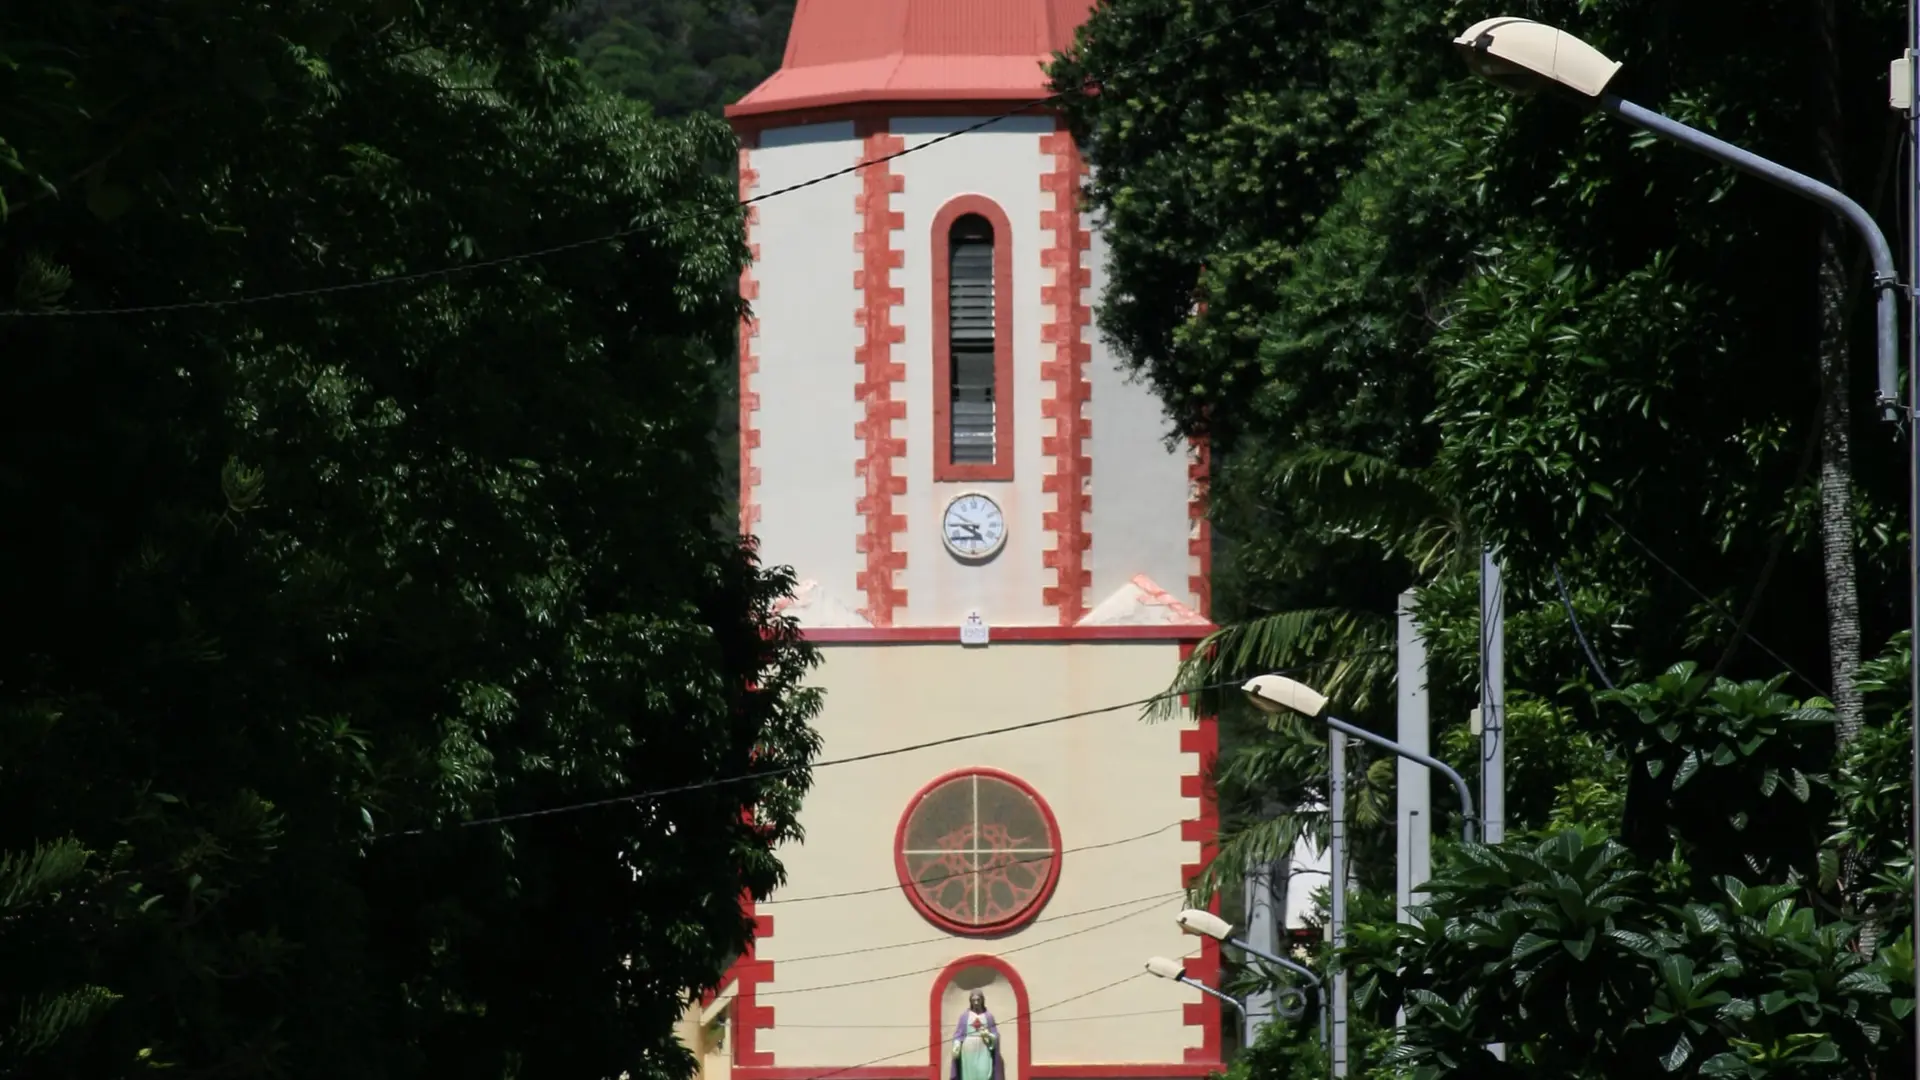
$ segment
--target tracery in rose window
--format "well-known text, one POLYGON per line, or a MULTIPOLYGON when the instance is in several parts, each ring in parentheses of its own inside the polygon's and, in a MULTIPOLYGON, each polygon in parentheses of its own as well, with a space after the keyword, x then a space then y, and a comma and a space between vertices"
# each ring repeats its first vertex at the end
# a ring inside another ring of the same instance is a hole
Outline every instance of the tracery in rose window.
POLYGON ((1015 924, 1043 903, 1051 886, 1059 856, 1059 838, 1038 795, 1014 779, 983 771, 954 775, 927 791, 910 807, 901 832, 901 856, 909 887, 923 912, 961 928, 992 930, 1015 924))

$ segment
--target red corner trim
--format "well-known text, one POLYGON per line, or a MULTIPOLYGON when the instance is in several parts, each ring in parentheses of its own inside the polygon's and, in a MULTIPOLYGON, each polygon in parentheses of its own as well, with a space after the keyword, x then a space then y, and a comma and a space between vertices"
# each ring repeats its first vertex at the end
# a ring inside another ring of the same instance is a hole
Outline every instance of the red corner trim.
POLYGON ((1004 210, 985 196, 968 194, 955 197, 939 209, 932 226, 933 350, 934 481, 1011 481, 1014 477, 1014 390, 1012 290, 1013 272, 1013 231, 1004 210), (978 214, 989 222, 994 232, 995 412, 995 450, 992 464, 956 464, 951 460, 950 267, 950 235, 953 224, 966 214, 978 214))
POLYGON ((855 202, 861 225, 855 248, 862 258, 853 283, 862 300, 854 318, 866 335, 855 356, 861 370, 855 398, 864 405, 862 418, 855 425, 855 437, 862 443, 855 474, 865 482, 856 508, 865 523, 855 549, 866 556, 857 584, 867 599, 861 613, 874 627, 891 626, 897 609, 907 605, 907 590, 896 585, 895 573, 906 568, 907 552, 896 549, 895 537, 906 529, 906 517, 894 513, 894 497, 907 493, 907 477, 895 468, 906 456, 905 439, 894 434, 894 422, 906 417, 906 403, 894 397, 894 384, 905 382, 905 366, 893 360, 893 347, 905 340, 905 328, 893 322, 893 308, 903 302, 903 290, 893 285, 892 272, 904 266, 905 251, 892 246, 892 231, 904 228, 904 215, 891 209, 891 196, 904 190, 904 179, 881 160, 904 149, 904 138, 887 133, 885 122, 857 126, 862 142, 861 188, 855 202))
POLYGON ((1211 465, 1210 443, 1204 436, 1190 441, 1193 455, 1189 468, 1190 495, 1188 508, 1189 524, 1189 550, 1192 572, 1188 582, 1196 610, 1204 617, 1212 619, 1211 596, 1212 545, 1209 512, 1211 465))
POLYGON ((1041 212, 1041 228, 1053 232, 1053 244, 1042 253, 1042 267, 1052 268, 1051 282, 1042 289, 1042 303, 1051 307, 1052 319, 1042 327, 1042 341, 1053 345, 1053 360, 1041 364, 1041 378, 1053 386, 1052 398, 1040 402, 1041 416, 1053 420, 1052 434, 1043 438, 1042 453, 1053 461, 1052 472, 1042 478, 1042 491, 1054 494, 1054 510, 1043 514, 1042 529, 1053 534, 1054 546, 1043 554, 1043 565, 1056 571, 1055 584, 1043 590, 1043 603, 1057 609, 1060 626, 1073 626, 1087 613, 1086 596, 1092 580, 1084 559, 1093 542, 1085 519, 1090 510, 1089 480, 1093 465, 1083 446, 1091 431, 1084 407, 1091 394, 1085 371, 1092 352, 1084 331, 1091 321, 1091 311, 1083 302, 1083 291, 1091 285, 1091 273, 1083 258, 1091 243, 1090 232, 1082 227, 1079 199, 1085 168, 1079 149, 1062 120, 1053 132, 1041 137, 1042 152, 1053 157, 1053 170, 1041 177, 1042 190, 1053 195, 1053 209, 1041 212))
POLYGON ((1015 1076, 1025 1078, 1033 1075, 1031 1025, 1029 1015, 1032 1006, 1024 980, 1010 964, 997 956, 978 954, 956 959, 937 975, 932 984, 929 1007, 930 1025, 928 1080, 948 1080, 951 1029, 946 1026, 949 1018, 942 1015, 941 1005, 944 989, 961 972, 972 967, 987 967, 999 972, 1007 981, 1014 995, 1014 1021, 1018 1044, 1015 1076))
MULTIPOLYGON (((1218 720, 1210 715, 1197 716, 1197 726, 1180 732, 1180 750, 1195 755, 1195 770, 1181 778, 1181 797, 1198 799, 1198 816, 1182 823, 1182 839, 1200 844, 1199 861, 1182 867, 1180 885, 1190 889, 1217 853, 1219 824, 1217 794, 1210 782, 1219 748, 1218 720)), ((1187 1026, 1201 1028, 1201 1046, 1186 1049, 1188 1063, 1218 1067, 1222 1060, 1222 1033, 1220 1004, 1214 997, 1203 995, 1200 1001, 1183 1006, 1187 1026)), ((1200 955, 1185 960, 1186 975, 1209 985, 1218 985, 1222 961, 1219 942, 1202 937, 1200 955)), ((1192 644, 1181 645, 1181 659, 1189 659, 1194 648, 1192 644)), ((1216 893, 1208 907, 1217 914, 1220 900, 1216 893)))
POLYGON ((774 977, 774 962, 756 959, 758 943, 774 936, 774 923, 772 915, 757 915, 755 902, 750 892, 742 891, 741 902, 742 914, 753 922, 753 938, 746 950, 729 969, 723 980, 735 982, 737 987, 733 1008, 732 1026, 735 1064, 742 1067, 773 1066, 773 1053, 757 1049, 757 1034, 775 1027, 774 1008, 757 1004, 757 987, 774 977))
MULTIPOLYGON (((739 293, 746 306, 738 329, 739 471, 738 511, 740 532, 744 535, 754 534, 762 510, 755 501, 755 490, 760 482, 760 470, 754 461, 762 438, 755 417, 760 405, 754 379, 760 366, 753 344, 759 333, 759 325, 751 307, 758 297, 758 284, 753 272, 753 262, 759 259, 759 246, 754 239, 754 231, 759 219, 758 206, 747 206, 744 218, 745 239, 751 261, 743 268, 739 282, 739 293)), ((739 195, 742 200, 749 199, 758 186, 759 174, 752 166, 750 147, 743 145, 738 153, 739 195)))

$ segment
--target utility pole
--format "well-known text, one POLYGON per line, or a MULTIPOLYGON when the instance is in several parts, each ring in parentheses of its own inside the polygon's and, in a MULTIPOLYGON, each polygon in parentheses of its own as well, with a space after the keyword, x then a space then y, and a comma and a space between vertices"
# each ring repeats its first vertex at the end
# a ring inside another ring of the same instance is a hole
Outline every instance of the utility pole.
MULTIPOLYGON (((1346 888, 1347 884, 1345 805, 1346 801, 1346 752, 1348 735, 1334 728, 1328 734, 1330 778, 1329 789, 1329 848, 1331 879, 1331 936, 1335 950, 1344 948, 1347 938, 1346 888)), ((1348 978, 1343 958, 1336 957, 1332 979, 1331 1024, 1331 1049, 1332 1075, 1337 1078, 1348 1076, 1347 1046, 1348 1042, 1348 978)))
MULTIPOLYGON (((1504 689, 1504 584, 1496 552, 1491 546, 1483 546, 1480 605, 1481 670, 1482 814, 1481 841, 1489 846, 1504 842, 1506 789, 1504 751, 1505 694, 1504 689)), ((1497 1043, 1488 1047, 1497 1059, 1505 1060, 1505 1044, 1497 1043)))
MULTIPOLYGON (((1904 102, 1909 135, 1907 242, 1908 345, 1909 437, 1910 621, 1914 645, 1920 645, 1920 295, 1916 295, 1916 285, 1920 283, 1920 153, 1920 0, 1909 0, 1908 48, 1889 85, 1897 107, 1904 102)), ((1913 851, 1920 852, 1920 665, 1910 650, 1910 691, 1913 756, 1910 789, 1913 851)), ((1920 874, 1915 875, 1914 942, 1920 942, 1920 874)), ((1915 1047, 1920 1050, 1920 1009, 1913 1017, 1915 1047)), ((1920 1052, 1916 1052, 1916 1075, 1920 1077, 1920 1052)), ((1889 413, 1896 407, 1888 401, 1889 413)))
POLYGON ((1506 792, 1504 750, 1505 695, 1504 690, 1504 585, 1496 551, 1490 547, 1483 547, 1480 601, 1481 666, 1480 702, 1482 730, 1482 843, 1497 845, 1504 841, 1506 792))
MULTIPOLYGON (((1402 756, 1397 763, 1396 792, 1396 911, 1399 922, 1406 924, 1414 921, 1406 909, 1425 900, 1425 894, 1414 891, 1431 879, 1431 772, 1428 767, 1402 756)), ((1400 594, 1398 607, 1397 720, 1397 742, 1418 754, 1429 754, 1430 715, 1427 692, 1427 660, 1425 643, 1416 617, 1416 594, 1412 590, 1400 594)), ((1403 1009, 1395 1026, 1405 1026, 1403 1009)))

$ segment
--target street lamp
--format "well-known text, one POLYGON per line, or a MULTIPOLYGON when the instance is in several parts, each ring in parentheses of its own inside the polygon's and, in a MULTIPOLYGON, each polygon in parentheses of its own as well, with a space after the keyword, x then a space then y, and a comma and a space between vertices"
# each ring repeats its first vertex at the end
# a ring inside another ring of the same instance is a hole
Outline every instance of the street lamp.
MULTIPOLYGON (((1330 912, 1335 948, 1344 948, 1346 940, 1345 736, 1353 736, 1447 776, 1457 790, 1463 805, 1463 840, 1474 842, 1475 805, 1469 788, 1459 773, 1441 761, 1326 713, 1327 697, 1304 684, 1276 673, 1254 677, 1241 688, 1255 708, 1271 715, 1289 711, 1322 721, 1333 731, 1329 738, 1329 853, 1332 870, 1330 912)), ((1332 1034, 1330 1054, 1334 1077, 1347 1076, 1347 1040, 1348 980, 1343 966, 1335 968, 1331 1002, 1332 1034)))
POLYGON ((1322 1002, 1319 1019, 1321 1049, 1326 1052, 1328 1045, 1328 1020, 1323 981, 1312 970, 1296 962, 1266 951, 1233 936, 1233 926, 1210 912, 1199 909, 1187 909, 1177 916, 1176 921, 1183 931, 1192 935, 1206 937, 1241 950, 1298 975, 1311 983, 1322 1002))
MULTIPOLYGON (((1870 249, 1875 271, 1879 400, 1888 419, 1897 419, 1898 390, 1897 273, 1891 246, 1869 213, 1851 198, 1825 184, 1608 92, 1607 87, 1622 66, 1582 40, 1550 26, 1520 18, 1496 17, 1475 24, 1453 42, 1474 73, 1516 93, 1554 92, 1584 100, 1638 128, 1702 154, 1824 206, 1840 215, 1857 231, 1870 249)), ((1920 560, 1919 536, 1912 553, 1920 560)), ((1916 615, 1920 615, 1920 593, 1916 594, 1916 615)))
POLYGON ((1157 977, 1188 985, 1227 1004, 1232 1006, 1245 1017, 1245 1009, 1239 1001, 1228 995, 1186 975, 1183 966, 1179 962, 1163 957, 1155 957, 1147 960, 1146 969, 1157 977))
MULTIPOLYGON (((1887 419, 1898 420, 1898 348, 1895 294, 1899 281, 1890 244, 1870 215, 1859 204, 1834 188, 1658 113, 1622 99, 1605 88, 1622 66, 1568 33, 1527 19, 1491 18, 1475 24, 1453 42, 1475 73, 1520 94, 1546 89, 1582 98, 1628 123, 1819 204, 1842 216, 1867 243, 1874 264, 1879 402, 1887 419)), ((1910 430, 1910 620, 1920 634, 1920 422, 1910 430)), ((1920 850, 1920 721, 1913 730, 1914 762, 1909 784, 1914 850, 1920 850)), ((1915 714, 1920 716, 1920 663, 1911 663, 1909 690, 1915 714)), ((1908 412, 1920 421, 1920 379, 1910 372, 1908 412)), ((1920 943, 1920 876, 1915 876, 1914 938, 1920 943)), ((1920 310, 1910 313, 1916 338, 1920 338, 1920 310)), ((1912 15, 1915 33, 1920 35, 1920 7, 1912 15)), ((1920 1012, 1915 1011, 1916 1039, 1920 1039, 1920 1012)))
MULTIPOLYGON (((1318 691, 1282 675, 1261 675, 1250 680, 1241 687, 1253 705, 1264 713, 1273 714, 1291 711, 1310 718, 1317 718, 1336 731, 1355 737, 1445 775, 1455 787, 1461 798, 1464 812, 1463 839, 1471 844, 1475 839, 1475 805, 1469 788, 1462 776, 1445 763, 1324 712, 1328 700, 1318 691)), ((1335 882, 1341 879, 1336 867, 1335 882)))

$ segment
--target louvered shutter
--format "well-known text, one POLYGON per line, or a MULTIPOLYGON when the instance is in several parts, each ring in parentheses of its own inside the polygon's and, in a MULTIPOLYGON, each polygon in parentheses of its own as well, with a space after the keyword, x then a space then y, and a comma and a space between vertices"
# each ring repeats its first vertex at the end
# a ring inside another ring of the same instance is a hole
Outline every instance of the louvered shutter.
POLYGON ((951 354, 951 460, 957 464, 992 464, 995 459, 995 357, 994 252, 991 226, 978 215, 969 215, 956 222, 949 236, 949 338, 951 354))

